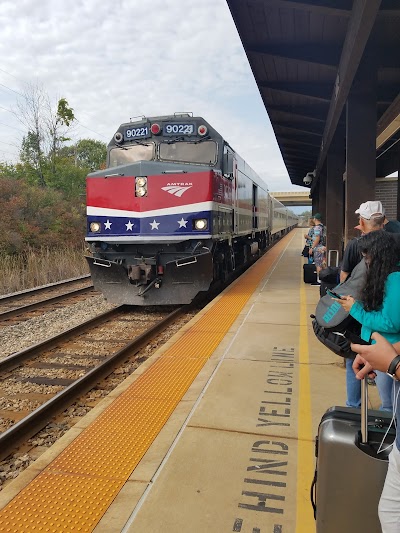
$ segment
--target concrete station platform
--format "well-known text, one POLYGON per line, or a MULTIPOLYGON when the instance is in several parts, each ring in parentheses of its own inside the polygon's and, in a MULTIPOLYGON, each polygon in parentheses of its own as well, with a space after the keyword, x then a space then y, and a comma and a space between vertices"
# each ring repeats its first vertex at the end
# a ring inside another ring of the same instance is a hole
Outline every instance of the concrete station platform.
MULTIPOLYGON (((143 365, 0 494, 0 532, 79 531, 102 533, 174 533, 179 532, 312 533, 315 529, 309 496, 314 470, 314 441, 321 415, 332 405, 345 405, 345 373, 342 360, 324 348, 314 337, 309 316, 314 310, 319 297, 319 287, 305 285, 302 280, 304 229, 297 229, 282 239, 249 270, 189 323, 143 365)), ((372 406, 377 406, 376 391, 372 388, 372 406)))

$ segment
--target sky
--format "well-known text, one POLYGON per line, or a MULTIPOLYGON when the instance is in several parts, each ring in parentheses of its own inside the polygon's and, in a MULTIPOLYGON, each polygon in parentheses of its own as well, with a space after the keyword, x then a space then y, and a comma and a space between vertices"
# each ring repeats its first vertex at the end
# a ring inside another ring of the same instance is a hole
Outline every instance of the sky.
POLYGON ((14 114, 29 85, 41 86, 54 104, 61 98, 66 98, 78 121, 73 132, 74 139, 91 138, 108 143, 121 123, 128 122, 132 117, 166 115, 189 110, 209 122, 266 182, 270 191, 305 190, 291 184, 264 106, 231 15, 225 0, 72 0, 68 2, 57 2, 53 0, 2 0, 0 14, 0 26, 2 30, 0 41, 0 161, 16 162, 24 130, 14 114))

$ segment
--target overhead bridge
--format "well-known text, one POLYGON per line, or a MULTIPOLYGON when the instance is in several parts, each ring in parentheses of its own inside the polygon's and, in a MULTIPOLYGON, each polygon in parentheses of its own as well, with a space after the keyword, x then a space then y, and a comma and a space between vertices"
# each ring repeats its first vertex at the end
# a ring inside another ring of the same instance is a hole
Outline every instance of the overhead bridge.
POLYGON ((276 199, 286 206, 309 206, 313 203, 310 198, 310 193, 308 189, 304 192, 300 191, 282 192, 271 192, 270 194, 276 199))

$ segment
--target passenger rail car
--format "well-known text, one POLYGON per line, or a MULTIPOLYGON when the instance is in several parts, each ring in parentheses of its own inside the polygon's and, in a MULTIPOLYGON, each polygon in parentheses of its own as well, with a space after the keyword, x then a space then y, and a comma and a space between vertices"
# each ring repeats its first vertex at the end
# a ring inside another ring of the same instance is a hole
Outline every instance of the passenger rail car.
POLYGON ((172 116, 146 118, 121 125, 108 145, 106 169, 89 174, 87 178, 87 240, 91 254, 87 256, 94 285, 111 302, 119 304, 144 305, 189 304, 199 292, 208 290, 213 280, 224 279, 237 268, 265 249, 275 236, 281 236, 297 224, 297 218, 270 196, 266 185, 210 124, 200 117, 194 117, 190 114, 176 114, 172 116), (280 224, 274 223, 277 215, 280 224))

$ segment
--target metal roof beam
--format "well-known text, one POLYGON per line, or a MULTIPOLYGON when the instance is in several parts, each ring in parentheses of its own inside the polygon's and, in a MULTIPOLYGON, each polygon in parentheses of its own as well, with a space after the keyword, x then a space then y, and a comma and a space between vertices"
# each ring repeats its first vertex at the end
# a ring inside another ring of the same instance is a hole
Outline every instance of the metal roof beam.
POLYGON ((300 62, 316 64, 331 68, 336 68, 340 60, 341 48, 333 45, 325 45, 309 43, 303 44, 297 43, 295 44, 266 44, 258 46, 254 45, 247 46, 247 51, 256 55, 264 55, 292 60, 300 62))
POLYGON ((353 8, 342 52, 335 85, 329 110, 322 142, 320 154, 317 164, 317 177, 322 168, 330 145, 332 140, 344 106, 348 97, 351 86, 373 26, 382 0, 354 0, 353 8))
POLYGON ((298 138, 291 136, 292 137, 279 136, 278 142, 280 146, 285 146, 288 144, 299 144, 309 146, 311 146, 315 148, 320 149, 320 143, 316 142, 312 142, 307 140, 306 141, 302 135, 298 138))
POLYGON ((377 124, 377 134, 376 149, 380 148, 386 141, 400 129, 400 92, 396 98, 390 106, 380 118, 377 124))
POLYGON ((400 14, 400 9, 399 5, 398 0, 382 0, 379 13, 378 12, 378 17, 381 18, 389 16, 399 16, 400 14))
POLYGON ((316 116, 315 108, 310 106, 308 108, 300 106, 295 106, 281 105, 283 106, 268 105, 267 110, 269 115, 287 117, 287 118, 306 122, 310 122, 325 123, 326 113, 318 113, 318 116, 316 116))
POLYGON ((317 158, 313 158, 304 156, 295 156, 285 155, 283 158, 285 162, 285 164, 289 162, 291 162, 296 165, 300 163, 307 164, 310 168, 314 167, 316 159, 317 158))
MULTIPOLYGON (((294 82, 286 81, 282 82, 272 81, 259 81, 258 84, 259 88, 280 92, 321 101, 330 103, 333 85, 330 83, 294 82)), ((266 105, 268 109, 268 104, 266 104, 266 105)))
MULTIPOLYGON (((342 48, 334 45, 323 45, 319 43, 293 43, 289 44, 277 43, 278 44, 269 43, 261 45, 250 45, 246 47, 246 52, 260 56, 269 56, 296 62, 297 63, 314 64, 336 70, 340 60, 342 48)), ((400 59, 397 46, 382 46, 376 48, 376 54, 381 68, 400 68, 400 59)), ((396 14, 400 17, 400 8, 396 14)))
POLYGON ((306 150, 299 148, 301 147, 285 147, 285 149, 284 153, 290 156, 294 156, 299 155, 299 156, 306 155, 311 158, 315 161, 318 155, 317 150, 315 153, 311 150, 304 151, 306 150))
POLYGON ((278 127, 302 133, 306 133, 312 135, 316 135, 321 137, 323 132, 323 126, 307 124, 299 122, 289 121, 291 122, 285 121, 274 120, 273 127, 278 127))
POLYGON ((327 15, 343 17, 351 17, 352 0, 325 0, 321 6, 321 0, 306 0, 308 1, 300 0, 247 0, 249 6, 263 4, 266 8, 271 7, 288 9, 288 8, 327 15))

